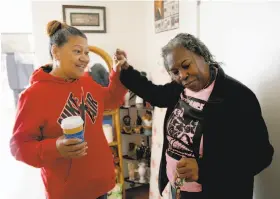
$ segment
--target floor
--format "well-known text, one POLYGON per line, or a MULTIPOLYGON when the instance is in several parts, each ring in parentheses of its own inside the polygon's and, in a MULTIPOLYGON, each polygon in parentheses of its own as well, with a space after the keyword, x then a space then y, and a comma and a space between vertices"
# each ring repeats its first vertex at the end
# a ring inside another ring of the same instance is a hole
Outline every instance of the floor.
POLYGON ((149 199, 149 186, 140 186, 142 187, 132 188, 127 190, 126 193, 126 199, 149 199))

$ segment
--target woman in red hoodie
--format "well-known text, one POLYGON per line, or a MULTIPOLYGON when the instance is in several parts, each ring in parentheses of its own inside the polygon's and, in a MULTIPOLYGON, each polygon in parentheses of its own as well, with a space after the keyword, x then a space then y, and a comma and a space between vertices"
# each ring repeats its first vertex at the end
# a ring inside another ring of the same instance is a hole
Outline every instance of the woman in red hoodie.
POLYGON ((93 81, 91 77, 84 77, 84 71, 89 62, 89 52, 87 39, 86 35, 76 28, 61 23, 57 21, 52 21, 48 23, 47 29, 50 39, 50 53, 53 60, 53 64, 44 66, 34 72, 31 79, 31 86, 22 93, 19 102, 13 133, 10 144, 12 155, 18 160, 37 168, 41 168, 42 178, 45 186, 46 194, 48 199, 84 199, 107 198, 106 193, 112 189, 115 184, 115 175, 112 154, 102 130, 103 113, 105 109, 114 109, 119 107, 127 90, 119 80, 119 68, 126 60, 119 61, 110 75, 110 83, 108 87, 102 87, 93 81), (81 116, 84 121, 84 133, 85 142, 81 143, 81 140, 75 139, 65 139, 60 125, 62 120, 70 116, 81 116))

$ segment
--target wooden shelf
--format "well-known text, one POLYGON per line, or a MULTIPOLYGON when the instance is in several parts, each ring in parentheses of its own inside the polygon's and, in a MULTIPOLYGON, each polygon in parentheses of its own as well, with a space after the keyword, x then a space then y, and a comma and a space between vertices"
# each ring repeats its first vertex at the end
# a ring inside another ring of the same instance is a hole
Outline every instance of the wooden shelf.
POLYGON ((138 136, 142 136, 151 137, 151 135, 140 134, 136 133, 130 133, 132 134, 122 132, 121 134, 125 135, 138 136))
POLYGON ((142 199, 148 199, 149 197, 149 189, 150 189, 148 185, 140 185, 142 186, 131 187, 127 189, 126 190, 126 198, 129 199, 137 199, 135 198, 139 199, 141 198, 142 199))
POLYGON ((121 106, 120 109, 125 109, 134 108, 148 110, 153 110, 153 107, 146 107, 142 106, 144 107, 139 107, 139 108, 135 106, 137 105, 130 105, 132 106, 128 107, 121 106))
POLYGON ((118 146, 118 142, 116 141, 109 143, 110 148, 111 147, 116 146, 118 146))
POLYGON ((103 115, 108 116, 109 115, 113 115, 117 113, 117 111, 115 110, 105 110, 103 115))
POLYGON ((138 181, 137 180, 133 181, 129 180, 128 176, 127 178, 124 179, 125 181, 132 184, 141 185, 149 185, 149 182, 146 178, 147 182, 145 183, 141 183, 138 181))
POLYGON ((125 155, 124 154, 123 159, 130 160, 138 161, 134 158, 132 158, 127 155, 125 155))
POLYGON ((144 161, 148 161, 147 160, 143 158, 143 159, 138 160, 135 158, 133 158, 127 155, 123 155, 123 159, 128 160, 136 161, 140 162, 144 160, 144 161))

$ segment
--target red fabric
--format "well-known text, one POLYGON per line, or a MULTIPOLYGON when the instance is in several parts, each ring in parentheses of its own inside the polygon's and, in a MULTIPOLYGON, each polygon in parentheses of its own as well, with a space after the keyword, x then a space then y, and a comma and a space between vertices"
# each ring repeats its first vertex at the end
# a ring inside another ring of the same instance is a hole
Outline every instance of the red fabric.
POLYGON ((34 72, 31 81, 31 86, 22 93, 20 97, 13 133, 10 143, 11 153, 16 159, 34 167, 41 168, 42 178, 45 186, 48 199, 94 199, 104 194, 113 188, 115 184, 115 177, 112 153, 105 138, 102 127, 103 115, 104 109, 115 109, 123 102, 124 96, 127 91, 122 85, 119 79, 119 73, 112 72, 110 76, 111 82, 109 87, 105 88, 100 86, 89 77, 83 77, 73 82, 67 82, 44 71, 40 68, 34 72), (83 115, 82 106, 85 105, 85 139, 88 144, 87 156, 76 159, 66 159, 62 158, 56 148, 56 139, 63 134, 60 124, 62 118, 71 115, 83 115), (42 135, 40 130, 42 128, 42 135))

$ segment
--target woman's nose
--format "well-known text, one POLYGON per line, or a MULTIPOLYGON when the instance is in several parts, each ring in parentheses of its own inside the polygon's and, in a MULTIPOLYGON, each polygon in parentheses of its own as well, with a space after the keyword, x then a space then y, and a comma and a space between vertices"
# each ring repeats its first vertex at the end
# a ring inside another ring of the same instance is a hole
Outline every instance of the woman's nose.
POLYGON ((186 80, 187 80, 187 79, 189 75, 187 71, 183 69, 179 70, 179 77, 181 81, 186 80))
POLYGON ((89 61, 89 56, 85 54, 80 57, 80 61, 88 63, 89 61))

